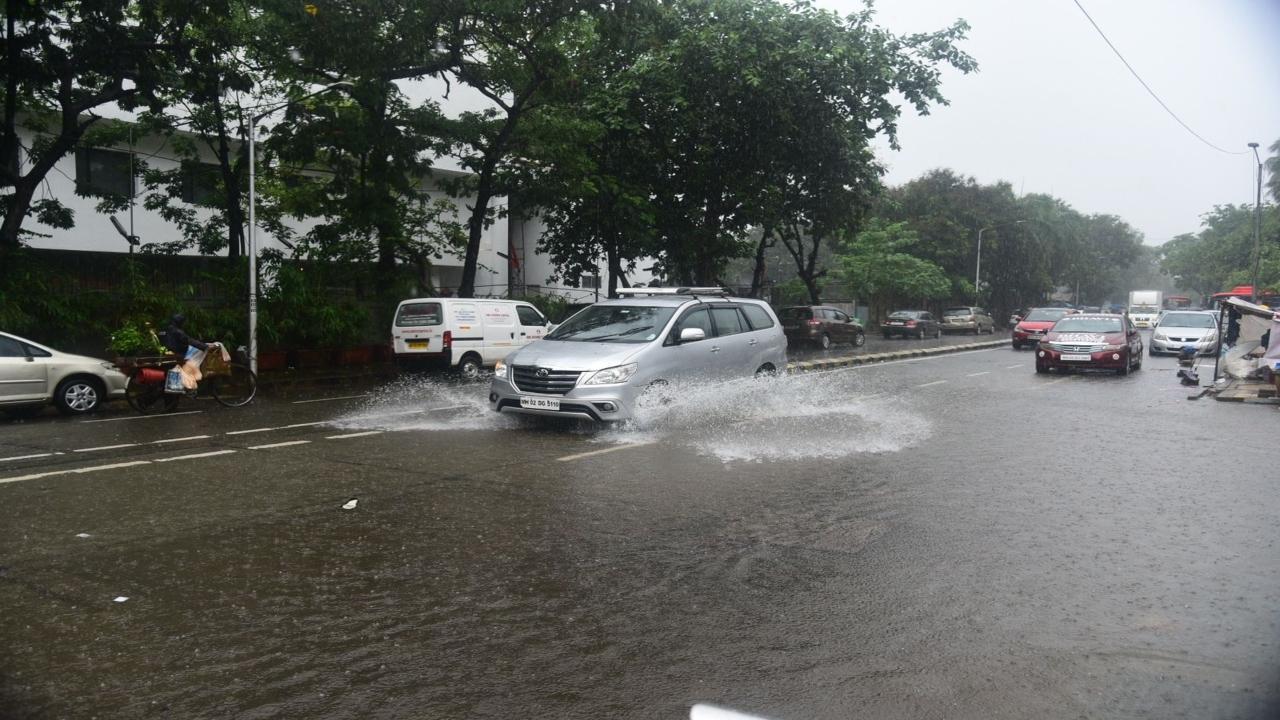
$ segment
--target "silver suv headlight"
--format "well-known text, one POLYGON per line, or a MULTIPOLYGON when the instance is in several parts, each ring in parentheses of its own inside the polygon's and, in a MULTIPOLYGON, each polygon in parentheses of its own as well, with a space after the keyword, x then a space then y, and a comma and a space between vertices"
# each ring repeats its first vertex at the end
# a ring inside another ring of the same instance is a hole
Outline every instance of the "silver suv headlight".
POLYGON ((494 371, 494 375, 495 379, 506 380, 508 379, 508 366, 504 361, 500 360, 495 362, 494 371))
POLYGON ((631 363, 626 365, 612 367, 600 370, 594 373, 583 385, 606 385, 621 384, 626 382, 634 375, 638 368, 638 363, 631 363))

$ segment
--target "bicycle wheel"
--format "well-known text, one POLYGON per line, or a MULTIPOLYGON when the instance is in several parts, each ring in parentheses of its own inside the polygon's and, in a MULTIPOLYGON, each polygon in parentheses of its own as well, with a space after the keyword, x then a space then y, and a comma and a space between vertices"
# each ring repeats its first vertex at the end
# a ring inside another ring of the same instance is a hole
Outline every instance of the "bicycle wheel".
POLYGON ((144 369, 140 367, 134 369, 130 374, 126 387, 126 399, 129 405, 141 414, 149 414, 159 411, 170 412, 175 409, 181 396, 165 394, 163 382, 145 382, 139 379, 144 369))
POLYGON ((209 379, 211 392, 214 398, 224 406, 233 407, 243 406, 252 400, 255 396, 257 383, 256 376, 248 367, 237 363, 231 363, 226 374, 220 374, 209 379))

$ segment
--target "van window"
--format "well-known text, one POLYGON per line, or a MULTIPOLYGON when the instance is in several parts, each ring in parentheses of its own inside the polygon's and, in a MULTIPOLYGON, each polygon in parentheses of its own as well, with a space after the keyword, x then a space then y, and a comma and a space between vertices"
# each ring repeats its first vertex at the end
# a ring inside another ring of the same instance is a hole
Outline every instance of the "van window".
POLYGON ((752 330, 759 330, 772 327, 774 323, 768 312, 758 305, 750 304, 744 304, 741 307, 752 330))
POLYGON ((682 331, 687 328, 701 328, 707 337, 711 337, 714 335, 711 324, 710 315, 705 308, 697 308, 685 314, 675 326, 673 338, 678 340, 682 331))
POLYGON ((519 305, 515 307, 520 320, 520 325, 531 326, 538 326, 546 324, 546 320, 538 311, 533 308, 528 306, 519 305))
POLYGON ((717 332, 716 336, 726 336, 741 333, 744 329, 741 322, 741 317, 736 307, 732 306, 721 306, 711 308, 712 315, 717 332))
POLYGON ((441 324, 443 315, 440 302, 423 302, 419 303, 407 303, 400 306, 395 322, 396 327, 417 327, 437 325, 441 324))

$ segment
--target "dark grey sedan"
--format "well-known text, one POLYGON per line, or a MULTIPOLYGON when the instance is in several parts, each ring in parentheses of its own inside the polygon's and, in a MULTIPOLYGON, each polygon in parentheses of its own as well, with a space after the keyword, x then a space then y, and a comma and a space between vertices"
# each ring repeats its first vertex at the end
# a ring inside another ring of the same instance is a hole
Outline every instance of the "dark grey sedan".
POLYGON ((935 317, 929 311, 913 310, 899 310, 890 314, 885 322, 880 326, 884 338, 888 339, 896 335, 904 337, 914 337, 918 339, 929 337, 939 338, 942 333, 941 327, 935 317))

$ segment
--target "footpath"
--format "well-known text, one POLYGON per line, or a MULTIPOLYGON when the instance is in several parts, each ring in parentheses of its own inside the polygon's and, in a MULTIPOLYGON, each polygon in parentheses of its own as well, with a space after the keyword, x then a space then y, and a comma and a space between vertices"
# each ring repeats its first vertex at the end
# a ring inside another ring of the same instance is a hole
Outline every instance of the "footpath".
MULTIPOLYGON (((360 388, 380 385, 395 379, 399 373, 392 362, 355 367, 342 367, 308 370, 290 369, 264 372, 259 375, 259 392, 279 396, 295 396, 325 388, 360 388)), ((788 363, 786 370, 791 375, 898 360, 1007 346, 1011 340, 1003 339, 917 349, 908 349, 866 354, 853 353, 788 363)))

